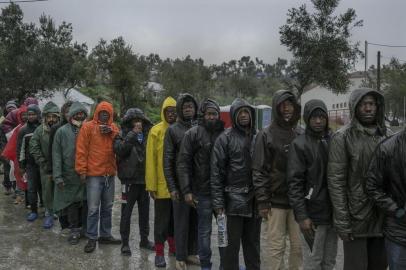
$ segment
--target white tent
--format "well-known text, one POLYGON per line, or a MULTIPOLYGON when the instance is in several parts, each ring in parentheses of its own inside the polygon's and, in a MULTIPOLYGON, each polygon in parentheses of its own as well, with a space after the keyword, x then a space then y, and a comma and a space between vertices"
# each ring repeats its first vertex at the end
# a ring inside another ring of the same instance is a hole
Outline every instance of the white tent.
POLYGON ((55 90, 52 96, 44 98, 43 97, 39 97, 39 105, 41 109, 42 110, 46 103, 50 101, 52 101, 56 104, 61 108, 64 103, 70 100, 73 101, 78 101, 82 103, 86 108, 90 113, 90 111, 92 106, 95 102, 94 100, 78 91, 77 89, 71 88, 72 89, 59 90, 55 90))

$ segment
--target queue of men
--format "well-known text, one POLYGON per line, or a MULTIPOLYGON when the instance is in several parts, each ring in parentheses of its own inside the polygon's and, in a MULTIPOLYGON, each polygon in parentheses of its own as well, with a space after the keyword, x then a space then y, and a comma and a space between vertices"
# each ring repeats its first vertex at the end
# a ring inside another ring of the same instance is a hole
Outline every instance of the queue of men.
POLYGON ((113 120, 113 106, 107 102, 98 103, 91 120, 81 102, 69 102, 60 109, 52 102, 47 103, 41 113, 35 99, 29 98, 19 107, 15 101, 7 102, 4 120, 1 124, 1 147, 5 173, 4 184, 7 195, 14 194, 16 204, 24 203, 28 210, 27 222, 36 222, 39 204, 44 207, 43 228, 50 229, 56 216, 62 228, 70 230, 68 244, 77 245, 82 238, 86 238, 85 253, 92 253, 98 245, 111 244, 121 245, 121 255, 131 256, 130 230, 133 208, 137 202, 140 238, 139 247, 155 252, 155 267, 166 267, 164 243, 168 243, 168 255, 176 258, 175 269, 184 270, 191 264, 200 265, 201 269, 248 270, 261 269, 261 239, 266 241, 270 251, 262 251, 268 254, 271 270, 288 269, 331 270, 336 264, 338 238, 342 239, 344 250, 344 270, 365 270, 406 269, 406 185, 405 181, 406 129, 394 135, 385 127, 383 96, 374 89, 362 88, 353 91, 349 100, 351 121, 333 134, 330 129, 327 106, 320 100, 314 99, 306 102, 303 111, 292 91, 279 90, 273 95, 272 124, 260 131, 256 130, 255 108, 246 101, 238 98, 231 103, 230 116, 233 125, 226 130, 220 118, 220 107, 213 99, 205 99, 199 104, 190 94, 181 94, 176 101, 171 97, 165 98, 161 110, 161 122, 154 125, 140 108, 129 108, 121 120, 120 128, 113 120), (212 250, 215 245, 211 240, 213 229, 211 218, 226 214, 227 246, 219 247, 220 265, 212 266, 212 250), (114 199, 116 175, 122 184, 122 198, 120 228, 120 239, 112 235, 112 210, 114 199), (149 240, 150 229, 149 221, 150 197, 154 202, 154 216, 153 241, 149 240), (305 129, 298 125, 300 118, 305 122, 305 129), (241 245, 244 263, 239 261, 241 245))

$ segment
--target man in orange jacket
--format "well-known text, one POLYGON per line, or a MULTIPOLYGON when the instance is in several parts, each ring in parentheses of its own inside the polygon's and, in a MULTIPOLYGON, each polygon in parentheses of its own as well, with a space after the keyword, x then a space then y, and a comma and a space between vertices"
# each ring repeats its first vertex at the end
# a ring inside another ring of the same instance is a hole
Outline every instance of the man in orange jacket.
POLYGON ((94 252, 97 240, 101 244, 121 244, 121 240, 116 239, 111 235, 112 221, 112 209, 114 198, 114 180, 116 172, 116 162, 115 155, 113 151, 113 140, 119 131, 117 127, 113 122, 113 106, 107 102, 101 102, 96 108, 93 119, 91 121, 84 123, 78 135, 76 149, 76 161, 75 168, 80 177, 82 182, 86 183, 88 208, 87 225, 87 232, 88 242, 84 249, 86 253, 94 252), (100 238, 98 232, 99 216, 100 211, 100 238))

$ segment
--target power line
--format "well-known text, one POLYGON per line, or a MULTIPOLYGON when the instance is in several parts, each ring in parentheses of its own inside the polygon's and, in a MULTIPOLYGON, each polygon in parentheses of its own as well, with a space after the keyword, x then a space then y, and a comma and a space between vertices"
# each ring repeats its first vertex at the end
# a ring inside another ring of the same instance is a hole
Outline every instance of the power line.
POLYGON ((367 44, 378 46, 385 47, 400 48, 406 48, 406 45, 396 45, 380 44, 367 42, 367 44))
POLYGON ((0 1, 0 4, 4 4, 17 3, 25 3, 36 2, 40 2, 49 1, 47 0, 19 0, 15 1, 0 1))

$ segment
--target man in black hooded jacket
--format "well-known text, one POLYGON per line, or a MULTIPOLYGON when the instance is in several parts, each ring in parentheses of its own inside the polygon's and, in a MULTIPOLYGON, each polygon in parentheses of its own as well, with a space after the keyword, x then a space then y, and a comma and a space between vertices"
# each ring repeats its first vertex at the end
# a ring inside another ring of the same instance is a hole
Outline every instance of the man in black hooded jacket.
POLYGON ((382 236, 383 214, 377 207, 372 199, 366 194, 366 175, 374 150, 379 143, 387 137, 387 131, 384 118, 384 98, 381 93, 369 88, 354 89, 351 94, 349 102, 351 121, 335 133, 331 140, 329 151, 328 172, 328 186, 333 207, 333 216, 334 226, 339 236, 343 240, 344 258, 344 270, 383 270, 387 268, 387 262, 385 254, 384 240, 382 236))
POLYGON ((313 239, 314 243, 303 241, 302 250, 306 255, 304 257, 304 270, 320 269, 321 270, 330 270, 334 269, 337 251, 337 236, 332 225, 332 207, 327 185, 327 175, 328 145, 330 138, 330 134, 328 126, 328 113, 326 105, 320 100, 314 99, 309 101, 305 104, 303 117, 306 124, 306 128, 305 133, 300 135, 291 143, 289 151, 288 160, 287 179, 289 187, 289 200, 294 212, 296 221, 299 223, 302 233, 307 240, 313 239))
POLYGON ((382 142, 376 149, 371 162, 367 175, 366 189, 368 194, 375 202, 386 214, 383 229, 383 233, 385 237, 385 242, 389 267, 392 270, 401 270, 406 269, 406 188, 406 128, 404 130, 389 138, 382 142))
POLYGON ((300 229, 294 218, 293 211, 289 203, 287 176, 287 167, 289 147, 291 143, 298 135, 302 133, 301 129, 297 127, 297 123, 300 118, 300 107, 294 95, 290 91, 282 90, 278 90, 273 97, 272 114, 273 120, 270 126, 265 128, 257 135, 254 152, 253 161, 253 178, 256 196, 258 203, 258 209, 262 217, 268 220, 268 239, 270 246, 271 270, 278 270, 282 268, 284 255, 286 247, 286 238, 289 234, 290 245, 289 264, 289 269, 295 270, 300 268, 302 264, 302 259, 300 235, 300 229))
MULTIPOLYGON (((186 131, 196 125, 197 113, 198 106, 194 98, 189 94, 182 94, 178 97, 176 106, 177 112, 177 121, 166 130, 164 141, 164 173, 173 203, 176 253, 176 269, 186 269, 186 261, 194 259, 197 252, 197 215, 196 210, 184 201, 183 196, 180 191, 179 180, 177 173, 177 161, 182 140, 186 131)), ((195 263, 199 261, 194 260, 195 263)))
POLYGON ((121 251, 123 255, 131 256, 131 250, 129 246, 129 241, 131 217, 133 208, 136 202, 138 203, 139 221, 139 228, 141 239, 139 246, 150 250, 154 250, 154 244, 148 240, 150 228, 149 223, 149 211, 150 199, 145 187, 145 159, 146 155, 145 151, 147 142, 148 133, 152 126, 151 121, 146 117, 141 109, 135 108, 130 108, 124 115, 121 127, 121 131, 114 141, 114 150, 118 159, 118 177, 122 184, 124 192, 123 192, 126 202, 122 204, 120 227, 120 231, 122 242, 122 246, 121 251))
POLYGON ((201 104, 199 111, 199 125, 191 128, 185 134, 181 144, 178 161, 178 173, 181 192, 184 196, 185 202, 191 206, 197 209, 198 219, 198 235, 199 257, 201 265, 201 269, 211 269, 211 250, 212 214, 213 210, 211 202, 210 173, 210 157, 215 140, 224 129, 224 124, 220 119, 220 109, 217 103, 210 99, 206 99, 201 104))
POLYGON ((242 242, 244 259, 247 270, 255 270, 260 269, 260 239, 261 219, 256 213, 253 183, 251 170, 252 154, 252 147, 256 132, 255 123, 255 110, 249 103, 242 99, 237 98, 233 102, 230 109, 230 115, 233 123, 232 127, 221 134, 216 141, 212 152, 211 163, 211 183, 212 205, 217 215, 226 214, 227 218, 227 224, 228 246, 224 249, 223 264, 224 270, 234 270, 239 269, 239 257, 240 243, 242 242))

